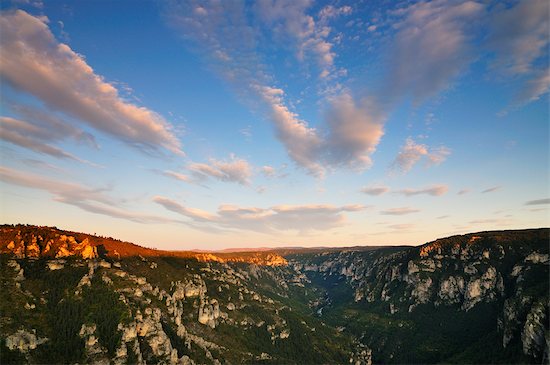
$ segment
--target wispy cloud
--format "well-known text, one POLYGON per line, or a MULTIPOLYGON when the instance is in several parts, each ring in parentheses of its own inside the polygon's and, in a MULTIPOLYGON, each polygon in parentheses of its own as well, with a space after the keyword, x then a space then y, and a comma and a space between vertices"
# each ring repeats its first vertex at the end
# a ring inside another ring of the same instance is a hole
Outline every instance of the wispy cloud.
POLYGON ((456 193, 458 194, 456 195, 462 195, 466 194, 470 192, 470 189, 462 189, 456 193))
POLYGON ((550 198, 544 198, 546 199, 541 199, 533 200, 526 202, 525 205, 541 205, 550 204, 550 198))
POLYGON ((54 201, 75 206, 85 211, 97 214, 105 215, 110 217, 132 221, 138 223, 147 223, 145 224, 175 222, 176 220, 134 212, 118 208, 123 202, 107 195, 108 189, 102 188, 92 188, 74 183, 67 182, 63 180, 52 179, 29 173, 19 171, 9 168, 0 166, 0 180, 10 184, 49 192, 52 196, 54 201))
POLYGON ((409 188, 396 191, 395 193, 397 194, 401 194, 407 196, 421 195, 425 195, 440 196, 445 194, 448 190, 448 186, 444 185, 434 185, 434 186, 418 189, 413 189, 409 188))
MULTIPOLYGON (((220 181, 227 182, 235 182, 244 185, 249 185, 252 174, 252 166, 245 160, 232 155, 231 154, 229 160, 222 160, 210 159, 208 163, 192 163, 187 166, 187 168, 194 176, 199 181, 203 181, 208 178, 213 178, 220 181)), ((179 177, 182 181, 183 175, 179 177)), ((177 175, 171 174, 174 178, 177 175)))
POLYGON ((524 85, 516 96, 516 103, 521 104, 538 99, 543 94, 547 92, 550 87, 550 75, 548 67, 548 47, 549 43, 548 30, 550 26, 550 6, 546 0, 532 0, 528 1, 517 1, 512 6, 506 7, 502 6, 496 7, 489 25, 489 33, 486 41, 487 45, 495 54, 493 66, 505 75, 514 77, 519 76, 525 80, 524 85))
POLYGON ((96 129, 150 153, 165 149, 175 153, 181 153, 179 141, 172 132, 170 124, 154 111, 129 103, 120 97, 118 91, 112 84, 108 83, 89 66, 83 57, 75 52, 67 45, 57 41, 48 27, 47 19, 35 17, 21 10, 4 12, 0 17, 2 57, 0 65, 0 76, 12 87, 36 97, 51 109, 60 111, 96 129))
MULTIPOLYGON (((258 43, 265 34, 278 41, 291 40, 299 59, 306 58, 308 54, 315 55, 321 70, 320 77, 325 79, 335 70, 332 46, 326 38, 330 31, 327 25, 318 25, 313 17, 306 13, 312 3, 308 1, 260 1, 251 8, 239 1, 201 3, 193 1, 171 3, 166 12, 167 21, 186 38, 192 40, 222 77, 233 85, 239 93, 255 100, 260 99, 274 127, 276 136, 284 146, 290 158, 312 175, 322 177, 328 169, 338 167, 361 169, 369 168, 371 162, 370 155, 374 152, 383 134, 384 116, 365 99, 356 100, 349 91, 341 90, 338 94, 330 93, 330 97, 320 102, 325 106, 324 121, 317 129, 313 127, 290 108, 285 100, 285 91, 276 85, 275 77, 266 72, 267 66, 258 51, 258 43)), ((351 11, 346 8, 337 11, 343 15, 351 11)), ((326 18, 331 10, 324 13, 326 18)))
POLYGON ((486 193, 489 193, 494 192, 501 189, 503 187, 499 186, 495 186, 488 188, 482 191, 480 192, 484 194, 486 193))
POLYGON ((201 210, 187 207, 166 197, 156 196, 153 201, 169 210, 188 218, 199 227, 213 227, 219 229, 226 229, 252 231, 267 233, 272 233, 284 231, 294 231, 305 232, 313 230, 319 231, 328 230, 340 226, 345 223, 345 212, 355 212, 363 210, 366 206, 358 205, 337 206, 327 205, 280 205, 267 208, 249 207, 242 207, 231 205, 221 205, 215 214, 201 210))
POLYGON ((392 101, 409 96, 413 98, 416 103, 421 102, 430 97, 449 87, 450 83, 458 76, 475 57, 475 53, 469 42, 472 27, 483 14, 484 9, 483 5, 472 1, 467 2, 435 0, 428 2, 414 2, 410 5, 397 11, 402 18, 394 25, 398 30, 393 43, 386 85, 385 97, 392 101))
POLYGON ((389 187, 385 186, 370 186, 366 187, 363 187, 360 191, 368 195, 376 196, 381 195, 387 193, 390 189, 389 187))
POLYGON ((421 159, 426 158, 426 166, 438 165, 445 161, 447 157, 451 152, 449 149, 443 146, 435 148, 429 148, 427 145, 418 143, 409 137, 405 142, 393 163, 391 164, 393 169, 405 173, 411 170, 421 159))
POLYGON ((401 207, 397 208, 392 208, 384 210, 383 210, 379 213, 386 215, 403 215, 415 213, 420 212, 420 210, 414 208, 406 207, 401 207))
POLYGON ((160 172, 165 176, 173 178, 177 180, 189 183, 193 183, 195 181, 194 180, 191 176, 176 172, 169 170, 164 171, 160 172))

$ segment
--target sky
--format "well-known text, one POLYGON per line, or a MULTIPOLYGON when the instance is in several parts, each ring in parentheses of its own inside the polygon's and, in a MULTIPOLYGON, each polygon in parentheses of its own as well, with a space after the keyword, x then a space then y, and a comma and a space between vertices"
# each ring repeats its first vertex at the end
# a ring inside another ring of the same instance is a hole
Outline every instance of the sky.
POLYGON ((0 213, 2 222, 36 224, 118 238, 151 247, 176 250, 245 247, 391 245, 417 245, 446 236, 479 231, 545 227, 550 226, 549 154, 549 3, 544 0, 502 1, 312 1, 308 0, 220 1, 61 1, 19 0, 0 3, 0 213))

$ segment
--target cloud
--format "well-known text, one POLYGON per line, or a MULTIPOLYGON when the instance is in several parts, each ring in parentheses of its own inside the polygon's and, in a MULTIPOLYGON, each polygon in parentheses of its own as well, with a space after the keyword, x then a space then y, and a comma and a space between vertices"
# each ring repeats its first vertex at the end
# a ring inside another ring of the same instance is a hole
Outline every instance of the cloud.
POLYGON ((274 36, 274 40, 286 45, 291 44, 296 50, 296 55, 299 60, 304 60, 311 54, 320 70, 319 74, 320 78, 327 78, 335 71, 334 64, 335 54, 332 49, 334 45, 327 39, 332 29, 326 24, 330 18, 342 14, 350 14, 352 10, 348 5, 340 8, 326 7, 319 13, 320 22, 316 22, 313 16, 306 14, 313 2, 309 0, 266 0, 255 3, 255 12, 262 25, 268 29, 274 36))
POLYGON ((364 100, 359 104, 355 102, 350 94, 344 93, 337 97, 331 98, 330 106, 325 116, 325 120, 328 127, 329 132, 325 142, 323 150, 327 153, 326 161, 333 166, 344 166, 356 168, 362 170, 371 166, 372 162, 370 157, 375 151, 384 133, 384 118, 379 112, 374 105, 364 100))
POLYGON ((519 87, 514 101, 515 105, 520 105, 539 99, 541 95, 547 93, 550 87, 550 71, 548 67, 548 51, 549 43, 548 30, 550 26, 550 6, 546 0, 531 0, 529 1, 516 1, 510 6, 505 6, 496 7, 490 22, 486 45, 495 55, 492 66, 502 74, 514 78, 519 78, 523 84, 519 87))
POLYGON ((319 162, 323 142, 315 129, 309 127, 307 122, 299 119, 297 115, 289 110, 284 104, 283 99, 284 91, 276 88, 257 85, 255 88, 264 101, 269 107, 272 121, 275 127, 278 139, 283 143, 290 157, 299 165, 303 167, 315 176, 322 176, 324 173, 324 168, 319 162))
POLYGON ((345 213, 361 211, 366 207, 359 205, 349 205, 337 207, 330 205, 280 205, 267 208, 247 207, 242 207, 231 205, 220 205, 215 214, 200 210, 187 207, 166 197, 156 196, 153 201, 165 208, 188 218, 195 224, 203 228, 212 227, 218 229, 225 229, 251 231, 267 233, 274 233, 284 231, 296 231, 305 232, 313 230, 321 231, 340 226, 345 223, 345 213))
POLYGON ((117 207, 123 203, 106 195, 106 189, 95 189, 62 180, 57 180, 19 171, 6 167, 0 166, 0 181, 10 184, 49 192, 55 201, 75 206, 85 211, 97 214, 104 215, 114 218, 123 219, 138 223, 143 223, 147 224, 175 222, 175 220, 139 213, 131 212, 117 207))
POLYGON ((444 185, 435 185, 433 186, 421 189, 410 189, 410 188, 397 191, 396 192, 397 194, 401 194, 406 196, 423 195, 421 194, 436 196, 440 196, 445 194, 448 190, 448 186, 444 185))
POLYGON ((195 177, 199 180, 204 180, 210 177, 223 182, 235 182, 244 185, 249 185, 252 174, 252 167, 246 160, 238 158, 233 155, 231 155, 229 160, 222 161, 210 158, 209 163, 192 163, 187 166, 187 169, 192 172, 195 177))
MULTIPOLYGON (((383 134, 384 117, 375 106, 363 99, 355 100, 350 92, 335 87, 329 98, 320 100, 325 107, 323 122, 316 129, 291 109, 285 101, 285 90, 275 86, 274 77, 265 71, 268 67, 258 52, 258 42, 262 40, 266 32, 278 41, 291 39, 293 46, 297 48, 298 58, 302 55, 315 54, 325 75, 334 71, 332 47, 325 39, 331 29, 318 25, 312 16, 305 14, 311 5, 310 1, 267 1, 257 2, 252 9, 238 1, 201 3, 201 15, 197 16, 194 10, 199 4, 194 1, 171 3, 166 13, 169 24, 181 32, 184 38, 192 40, 222 77, 235 86, 236 91, 255 101, 259 98, 274 128, 276 137, 284 146, 290 158, 313 176, 323 177, 327 169, 339 167, 362 169, 368 168, 372 162, 370 156, 375 150, 383 134)), ((352 10, 345 8, 340 10, 344 15, 352 10)))
POLYGON ((408 231, 414 228, 416 226, 413 224, 403 223, 405 224, 398 224, 388 225, 387 227, 392 229, 395 230, 404 231, 408 231))
POLYGON ((515 101, 517 105, 525 104, 529 102, 538 100, 541 96, 547 93, 550 89, 550 68, 546 68, 548 69, 533 71, 532 76, 529 80, 527 80, 523 86, 519 91, 516 96, 516 100, 515 101))
POLYGON ((95 149, 99 148, 94 136, 87 132, 70 124, 63 119, 52 112, 47 113, 37 108, 4 100, 1 102, 14 113, 20 116, 20 118, 16 118, 5 116, 0 116, 0 139, 19 146, 36 152, 46 154, 58 158, 74 160, 80 162, 87 162, 56 146, 52 145, 70 139, 80 145, 84 144, 95 149))
POLYGON ((361 189, 361 192, 366 194, 369 195, 376 196, 381 195, 387 193, 390 189, 389 187, 385 186, 372 186, 368 187, 365 187, 361 189))
POLYGON ((393 208, 381 211, 380 213, 386 215, 403 215, 415 213, 420 212, 420 210, 408 207, 402 207, 398 208, 393 208))
POLYGON ((263 166, 261 169, 262 174, 267 177, 270 178, 272 178, 276 176, 276 170, 274 167, 270 166, 263 166))
POLYGON ((68 45, 58 42, 48 27, 46 19, 37 18, 21 10, 3 13, 0 18, 0 25, 2 32, 0 43, 3 51, 1 55, 0 72, 1 79, 18 90, 36 97, 52 110, 61 112, 107 134, 150 153, 164 149, 180 154, 180 143, 171 130, 171 125, 158 114, 146 108, 135 105, 123 100, 114 86, 95 73, 82 56, 73 51, 68 45))
POLYGON ((541 199, 533 200, 526 202, 525 205, 541 205, 550 204, 550 199, 548 198, 544 198, 546 199, 541 199))
POLYGON ((392 168, 399 170, 404 173, 406 173, 412 169, 424 156, 427 160, 427 166, 434 165, 438 165, 445 161, 447 157, 451 152, 449 149, 443 146, 429 149, 428 145, 416 143, 410 136, 406 141, 404 146, 402 146, 400 151, 392 164, 392 168))
POLYGON ((40 153, 46 154, 57 158, 68 159, 78 161, 82 161, 75 156, 47 143, 43 143, 41 137, 49 137, 49 131, 24 121, 8 117, 0 117, 0 139, 30 150, 40 153))
POLYGON ((462 195, 466 194, 470 192, 470 189, 464 189, 460 190, 457 194, 458 195, 462 195))
POLYGON ((491 187, 486 189, 481 192, 481 193, 486 194, 484 193, 489 193, 494 192, 502 188, 501 186, 493 186, 495 187, 491 187))
POLYGON ((548 32, 550 25, 549 15, 550 7, 546 0, 531 0, 529 1, 518 1, 510 7, 501 7, 493 13, 490 24, 490 32, 487 38, 487 45, 496 53, 495 66, 510 74, 523 74, 531 72, 537 59, 543 56, 549 43, 548 32))
POLYGON ((403 97, 410 96, 415 102, 419 103, 449 87, 451 81, 457 77, 475 57, 475 52, 469 43, 472 27, 483 14, 483 5, 472 1, 461 2, 457 1, 436 0, 428 2, 414 2, 409 6, 398 11, 403 18, 393 26, 397 28, 390 54, 389 66, 384 95, 392 104, 403 97))
POLYGON ((165 176, 173 178, 177 180, 189 183, 193 183, 194 182, 193 178, 187 175, 172 171, 168 170, 164 171, 162 171, 162 174, 165 176))

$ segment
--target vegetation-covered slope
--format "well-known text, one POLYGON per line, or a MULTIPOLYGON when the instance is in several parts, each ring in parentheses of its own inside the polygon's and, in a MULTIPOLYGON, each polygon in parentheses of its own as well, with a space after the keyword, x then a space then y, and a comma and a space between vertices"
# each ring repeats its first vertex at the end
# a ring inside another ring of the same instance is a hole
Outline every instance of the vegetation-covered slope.
POLYGON ((1 363, 223 363, 450 363, 539 363, 548 361, 548 343, 549 229, 489 232, 446 238, 418 247, 390 247, 335 249, 289 249, 272 251, 204 254, 153 250, 115 240, 43 227, 4 225, 0 231, 1 273, 0 328, 1 363))

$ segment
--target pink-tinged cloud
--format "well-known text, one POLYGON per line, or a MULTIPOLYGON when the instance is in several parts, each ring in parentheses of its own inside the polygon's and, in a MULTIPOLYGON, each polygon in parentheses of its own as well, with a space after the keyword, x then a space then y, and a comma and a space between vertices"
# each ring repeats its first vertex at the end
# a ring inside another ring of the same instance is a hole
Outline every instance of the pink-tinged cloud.
POLYGON ((471 29, 484 13, 484 5, 472 1, 458 2, 441 0, 426 2, 414 2, 397 13, 403 16, 403 20, 394 25, 398 31, 395 37, 389 62, 389 70, 387 80, 386 97, 391 101, 407 97, 411 97, 418 103, 448 88, 450 84, 466 67, 476 56, 470 42, 471 29))
POLYGON ((361 192, 366 194, 369 195, 376 196, 381 195, 387 193, 390 189, 389 187, 385 186, 372 186, 368 187, 365 187, 361 189, 361 192))
POLYGON ((445 161, 447 157, 451 152, 448 148, 444 147, 431 148, 424 144, 416 143, 413 139, 409 137, 401 148, 401 149, 396 158, 392 164, 392 169, 406 173, 412 169, 417 163, 423 159, 426 159, 426 166, 438 165, 445 161))
POLYGON ((418 189, 413 189, 409 188, 396 191, 395 193, 407 196, 422 195, 440 196, 445 194, 448 190, 448 186, 444 185, 434 185, 434 186, 418 189))
POLYGON ((227 182, 235 182, 244 185, 249 185, 252 174, 252 166, 245 160, 232 155, 231 154, 229 160, 222 160, 210 159, 208 163, 192 163, 187 166, 187 168, 194 176, 197 180, 202 181, 208 178, 213 178, 220 181, 227 182))
POLYGON ((415 213, 420 212, 420 210, 414 208, 406 207, 401 207, 397 208, 392 208, 384 210, 383 210, 379 213, 386 215, 403 215, 415 213))
POLYGON ((213 228, 218 230, 222 229, 252 231, 272 234, 284 231, 294 231, 305 232, 313 230, 321 231, 331 229, 343 225, 346 219, 345 212, 359 212, 367 207, 360 205, 333 206, 329 205, 281 205, 268 208, 248 207, 243 207, 232 205, 220 205, 216 213, 214 214, 197 209, 190 208, 168 198, 157 196, 153 201, 171 211, 190 219, 197 229, 206 229, 213 228))
POLYGON ((96 129, 150 153, 164 149, 181 154, 180 143, 171 130, 171 125, 158 114, 146 108, 129 103, 121 98, 116 88, 94 72, 82 56, 78 54, 67 45, 57 41, 48 27, 47 19, 35 17, 21 10, 4 12, 0 17, 0 26, 2 33, 0 40, 2 51, 0 55, 0 75, 3 80, 16 89, 34 96, 40 100, 52 110, 62 112, 96 129))
POLYGON ((176 172, 169 170, 167 170, 162 172, 163 175, 173 178, 177 180, 189 183, 193 183, 195 181, 194 180, 191 176, 176 172))
POLYGON ((110 197, 107 193, 107 189, 93 188, 64 180, 53 179, 0 166, 0 181, 10 184, 23 187, 45 191, 51 194, 54 201, 74 206, 91 213, 103 215, 114 218, 127 220, 138 223, 150 224, 159 223, 178 222, 177 220, 131 211, 120 208, 123 204, 123 200, 110 197))

